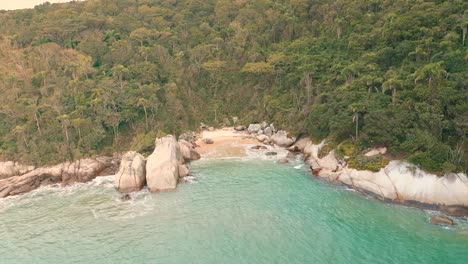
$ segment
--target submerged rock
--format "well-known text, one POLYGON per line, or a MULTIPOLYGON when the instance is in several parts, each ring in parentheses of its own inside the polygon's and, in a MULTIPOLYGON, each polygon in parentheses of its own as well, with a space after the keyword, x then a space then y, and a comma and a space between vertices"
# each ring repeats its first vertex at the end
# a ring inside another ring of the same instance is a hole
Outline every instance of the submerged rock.
POLYGON ((446 214, 456 217, 464 217, 468 216, 468 206, 460 206, 454 205, 456 206, 442 206, 441 210, 446 214))
POLYGON ((144 186, 146 181, 145 175, 146 165, 146 161, 144 157, 140 154, 134 151, 130 151, 125 154, 122 158, 119 171, 114 176, 114 183, 115 187, 119 192, 126 193, 137 191, 141 190, 144 186))
POLYGON ((256 150, 263 149, 261 150, 266 149, 268 148, 265 146, 259 145, 255 145, 257 146, 253 146, 250 148, 256 150))
POLYGON ((450 218, 446 216, 441 215, 431 216, 430 222, 433 224, 440 225, 455 225, 456 223, 450 218))
POLYGON ((264 154, 267 156, 273 156, 277 155, 277 152, 268 152, 264 154))
POLYGON ((165 137, 156 139, 156 146, 154 152, 148 157, 146 167, 146 179, 149 192, 155 192, 170 191, 175 190, 180 176, 179 171, 179 165, 182 165, 184 161, 178 144, 174 136, 170 135, 165 137))
POLYGON ((289 163, 289 160, 286 158, 281 158, 283 159, 279 159, 278 162, 279 163, 289 163))
POLYGON ((131 196, 128 194, 123 194, 120 198, 121 201, 127 201, 131 199, 131 196))

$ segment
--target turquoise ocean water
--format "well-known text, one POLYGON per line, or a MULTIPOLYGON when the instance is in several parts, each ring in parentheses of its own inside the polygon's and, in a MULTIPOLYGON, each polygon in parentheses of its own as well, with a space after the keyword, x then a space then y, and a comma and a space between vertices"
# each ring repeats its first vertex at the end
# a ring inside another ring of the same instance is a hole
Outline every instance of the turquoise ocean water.
POLYGON ((0 263, 254 263, 468 263, 468 225, 466 220, 458 219, 459 226, 449 228, 431 225, 428 220, 434 212, 382 203, 345 188, 331 185, 311 177, 306 170, 297 168, 300 163, 279 164, 272 160, 248 159, 227 159, 223 160, 203 160, 192 163, 191 168, 194 177, 191 183, 180 184, 176 192, 171 193, 153 194, 143 191, 133 194, 131 201, 121 201, 118 194, 113 188, 111 177, 101 177, 90 183, 63 188, 48 187, 22 196, 0 200, 0 263))

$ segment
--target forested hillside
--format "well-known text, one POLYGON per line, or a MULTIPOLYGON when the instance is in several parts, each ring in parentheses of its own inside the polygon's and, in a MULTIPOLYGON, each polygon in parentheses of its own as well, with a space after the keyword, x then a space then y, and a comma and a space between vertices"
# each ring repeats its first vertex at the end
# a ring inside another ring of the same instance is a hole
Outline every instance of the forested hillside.
POLYGON ((0 156, 8 160, 16 159, 41 164, 142 146, 159 132, 177 133, 198 127, 200 122, 218 125, 225 117, 238 116, 245 122, 268 120, 285 129, 296 132, 309 132, 315 139, 329 138, 335 145, 345 141, 361 149, 373 146, 387 146, 394 156, 406 158, 430 171, 466 171, 468 104, 467 4, 463 0, 439 1, 405 0, 161 0, 90 0, 63 4, 44 4, 29 10, 0 11, 0 156))

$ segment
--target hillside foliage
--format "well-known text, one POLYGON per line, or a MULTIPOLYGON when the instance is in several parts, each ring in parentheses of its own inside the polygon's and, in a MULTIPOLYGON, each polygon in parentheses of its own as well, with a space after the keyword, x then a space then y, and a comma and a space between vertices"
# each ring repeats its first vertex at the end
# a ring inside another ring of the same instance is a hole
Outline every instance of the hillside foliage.
POLYGON ((466 171, 468 108, 467 4, 463 0, 435 1, 410 0, 88 0, 63 4, 42 4, 30 10, 0 11, 0 157, 42 164, 128 149, 134 140, 156 131, 177 134, 188 129, 194 129, 202 122, 216 125, 226 117, 239 116, 244 123, 267 120, 282 128, 295 132, 308 132, 316 139, 327 138, 335 142, 351 141, 361 150, 374 146, 387 146, 393 155, 406 158, 430 171, 466 171))

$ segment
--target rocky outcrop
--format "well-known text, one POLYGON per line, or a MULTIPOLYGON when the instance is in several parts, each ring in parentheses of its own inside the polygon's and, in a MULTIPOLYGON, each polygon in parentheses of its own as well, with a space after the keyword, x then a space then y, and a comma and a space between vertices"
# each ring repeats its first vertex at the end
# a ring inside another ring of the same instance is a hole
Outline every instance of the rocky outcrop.
POLYGON ((387 153, 387 149, 386 147, 382 147, 380 148, 376 148, 372 149, 364 154, 365 156, 370 157, 378 155, 383 155, 387 153))
POLYGON ((392 161, 378 172, 365 171, 361 171, 347 167, 344 162, 337 159, 333 150, 323 158, 319 158, 318 153, 327 142, 323 141, 319 144, 313 144, 310 138, 302 137, 296 141, 295 146, 303 152, 306 158, 306 163, 311 166, 315 171, 314 175, 326 180, 347 185, 355 189, 374 194, 383 199, 406 204, 415 202, 424 207, 424 205, 437 205, 448 214, 460 216, 463 215, 468 215, 468 179, 466 175, 461 173, 457 174, 448 174, 442 177, 422 171, 414 165, 400 161, 392 161))
POLYGON ((243 131, 247 128, 246 127, 242 125, 239 125, 235 127, 234 130, 237 131, 243 131))
POLYGON ((30 166, 22 165, 17 162, 9 161, 5 161, 7 162, 0 162, 0 180, 14 176, 18 176, 23 175, 35 169, 35 167, 34 166, 30 166))
POLYGON ((182 133, 179 137, 179 140, 183 140, 185 141, 193 144, 198 138, 197 134, 194 132, 190 131, 182 133))
POLYGON ((432 224, 441 225, 455 225, 455 222, 450 218, 446 216, 440 215, 436 215, 431 217, 430 221, 432 224))
POLYGON ((156 139, 156 146, 154 152, 148 157, 146 165, 146 179, 149 192, 162 192, 175 190, 180 176, 179 169, 179 165, 182 165, 184 162, 179 145, 173 136, 170 135, 165 137, 156 139))
POLYGON ((144 186, 146 181, 145 175, 146 167, 146 161, 144 157, 134 151, 131 151, 123 155, 120 165, 120 169, 114 176, 114 180, 115 188, 120 192, 124 193, 128 193, 137 191, 141 190, 144 186))
POLYGON ((185 160, 185 161, 189 161, 198 160, 201 158, 200 154, 197 152, 192 144, 184 140, 179 140, 178 145, 179 143, 180 150, 182 155, 185 160))
POLYGON ((287 147, 293 144, 293 140, 287 137, 287 132, 283 130, 280 130, 272 136, 270 137, 271 142, 280 147, 287 147))
POLYGON ((110 157, 98 157, 94 158, 82 159, 77 161, 64 163, 49 167, 38 168, 20 176, 14 176, 0 181, 0 198, 21 194, 37 189, 38 187, 57 183, 66 186, 78 182, 86 182, 92 180, 98 176, 111 175, 115 173, 118 167, 119 162, 110 157))
POLYGON ((203 143, 208 144, 213 144, 214 143, 213 139, 209 138, 206 138, 202 140, 203 143))
POLYGON ((189 168, 188 170, 187 166, 182 164, 183 165, 179 165, 179 177, 182 178, 190 175, 189 168))
POLYGON ((266 135, 262 134, 263 135, 259 135, 256 137, 258 141, 262 142, 263 143, 268 143, 270 142, 270 138, 266 135))
POLYGON ((248 132, 251 133, 258 133, 261 129, 261 125, 259 124, 250 124, 248 128, 247 129, 248 132))

